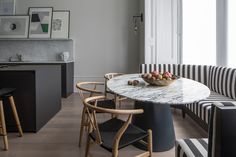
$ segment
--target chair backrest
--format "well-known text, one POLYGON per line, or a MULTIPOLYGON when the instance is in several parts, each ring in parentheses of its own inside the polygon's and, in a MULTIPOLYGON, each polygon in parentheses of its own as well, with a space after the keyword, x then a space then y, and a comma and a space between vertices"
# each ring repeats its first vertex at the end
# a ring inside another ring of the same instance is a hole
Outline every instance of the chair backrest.
POLYGON ((95 97, 91 97, 84 99, 83 103, 85 106, 86 112, 88 115, 90 125, 89 132, 93 132, 94 130, 96 137, 96 141, 98 144, 102 144, 101 134, 100 133, 96 116, 96 112, 109 113, 109 114, 120 115, 127 115, 128 117, 125 123, 124 124, 117 133, 115 137, 115 143, 117 144, 125 131, 128 127, 132 120, 132 116, 135 114, 139 114, 143 113, 143 111, 142 109, 126 110, 110 109, 99 107, 96 106, 97 103, 96 102, 102 99, 105 99, 105 96, 93 96, 95 97), (91 103, 94 102, 96 103, 91 103))
POLYGON ((236 99, 236 69, 229 68, 217 66, 213 66, 211 67, 209 83, 211 90, 212 90, 220 94, 224 95, 233 99, 236 99))
POLYGON ((218 102, 213 104, 212 106, 210 119, 209 132, 208 157, 221 157, 236 156, 236 101, 234 102, 218 102))
POLYGON ((124 73, 108 73, 104 75, 105 81, 105 96, 107 96, 107 92, 109 92, 108 88, 107 87, 107 81, 113 78, 114 77, 122 75, 124 75, 124 73))
POLYGON ((103 86, 104 89, 104 83, 102 82, 80 82, 76 84, 77 89, 82 101, 87 97, 90 97, 96 95, 102 95, 104 94, 103 90, 98 89, 99 87, 97 86, 103 86))
POLYGON ((162 72, 166 72, 167 71, 175 75, 190 79, 197 81, 206 85, 208 85, 209 79, 210 70, 210 66, 204 65, 194 65, 176 64, 141 64, 140 67, 140 73, 149 73, 155 70, 162 72))

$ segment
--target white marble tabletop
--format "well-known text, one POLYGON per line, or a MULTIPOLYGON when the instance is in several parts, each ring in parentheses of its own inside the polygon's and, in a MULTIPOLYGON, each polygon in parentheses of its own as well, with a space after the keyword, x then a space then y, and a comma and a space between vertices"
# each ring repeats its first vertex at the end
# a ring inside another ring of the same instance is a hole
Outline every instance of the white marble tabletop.
POLYGON ((113 92, 131 99, 139 101, 144 101, 165 104, 183 104, 192 103, 206 98, 210 95, 210 91, 208 87, 196 81, 184 78, 180 78, 171 84, 167 86, 152 86, 147 83, 141 78, 141 74, 130 74, 126 75, 123 75, 115 77, 108 81, 107 84, 108 88, 113 92), (139 80, 140 84, 136 86, 128 85, 128 80, 139 80))

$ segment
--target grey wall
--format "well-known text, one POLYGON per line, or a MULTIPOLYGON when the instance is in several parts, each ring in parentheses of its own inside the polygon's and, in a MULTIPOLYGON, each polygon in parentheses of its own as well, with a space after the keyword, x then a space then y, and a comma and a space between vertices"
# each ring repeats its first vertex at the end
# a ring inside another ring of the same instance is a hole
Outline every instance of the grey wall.
MULTIPOLYGON (((144 45, 145 41, 145 24, 144 22, 140 24, 140 28, 139 33, 140 33, 139 38, 140 36, 139 40, 140 44, 139 49, 140 47, 140 52, 139 57, 140 55, 139 60, 140 64, 144 63, 145 49, 145 43, 144 45)), ((140 0, 140 11, 143 13, 145 13, 145 0, 140 0)))
POLYGON ((133 32, 132 16, 137 13, 139 13, 139 0, 17 0, 16 9, 16 13, 21 14, 26 14, 29 6, 35 7, 50 6, 54 7, 54 10, 71 10, 71 27, 70 37, 74 40, 75 82, 85 80, 102 80, 104 73, 111 72, 134 72, 138 71, 139 57, 139 35, 135 35, 133 32))

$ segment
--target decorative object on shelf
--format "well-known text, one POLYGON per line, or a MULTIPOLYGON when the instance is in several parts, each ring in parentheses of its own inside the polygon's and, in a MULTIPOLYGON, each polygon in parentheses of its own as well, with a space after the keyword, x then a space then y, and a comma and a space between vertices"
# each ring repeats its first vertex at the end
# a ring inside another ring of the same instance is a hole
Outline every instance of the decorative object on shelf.
POLYGON ((52 38, 69 38, 69 34, 70 20, 70 11, 53 11, 52 28, 52 38))
POLYGON ((66 62, 67 60, 68 62, 69 56, 69 52, 64 52, 60 54, 60 56, 61 60, 66 62))
POLYGON ((0 0, 0 15, 14 15, 15 13, 15 0, 0 0))
POLYGON ((30 21, 29 34, 29 38, 50 38, 51 36, 51 32, 52 14, 53 8, 51 7, 30 7, 29 9, 30 21))
POLYGON ((19 15, 15 16, 7 15, 5 16, 0 16, 0 38, 27 38, 28 36, 29 17, 30 16, 21 16, 19 15))

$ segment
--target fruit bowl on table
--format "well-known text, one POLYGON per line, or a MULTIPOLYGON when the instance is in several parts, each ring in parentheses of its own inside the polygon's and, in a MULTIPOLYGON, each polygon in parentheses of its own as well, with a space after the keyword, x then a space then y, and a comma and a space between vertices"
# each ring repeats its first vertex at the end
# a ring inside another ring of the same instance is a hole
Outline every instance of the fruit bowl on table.
POLYGON ((178 76, 172 75, 172 74, 168 72, 164 72, 163 74, 156 71, 153 71, 153 72, 146 74, 142 74, 142 76, 141 76, 143 80, 151 85, 162 86, 167 86, 169 85, 179 78, 178 76))

